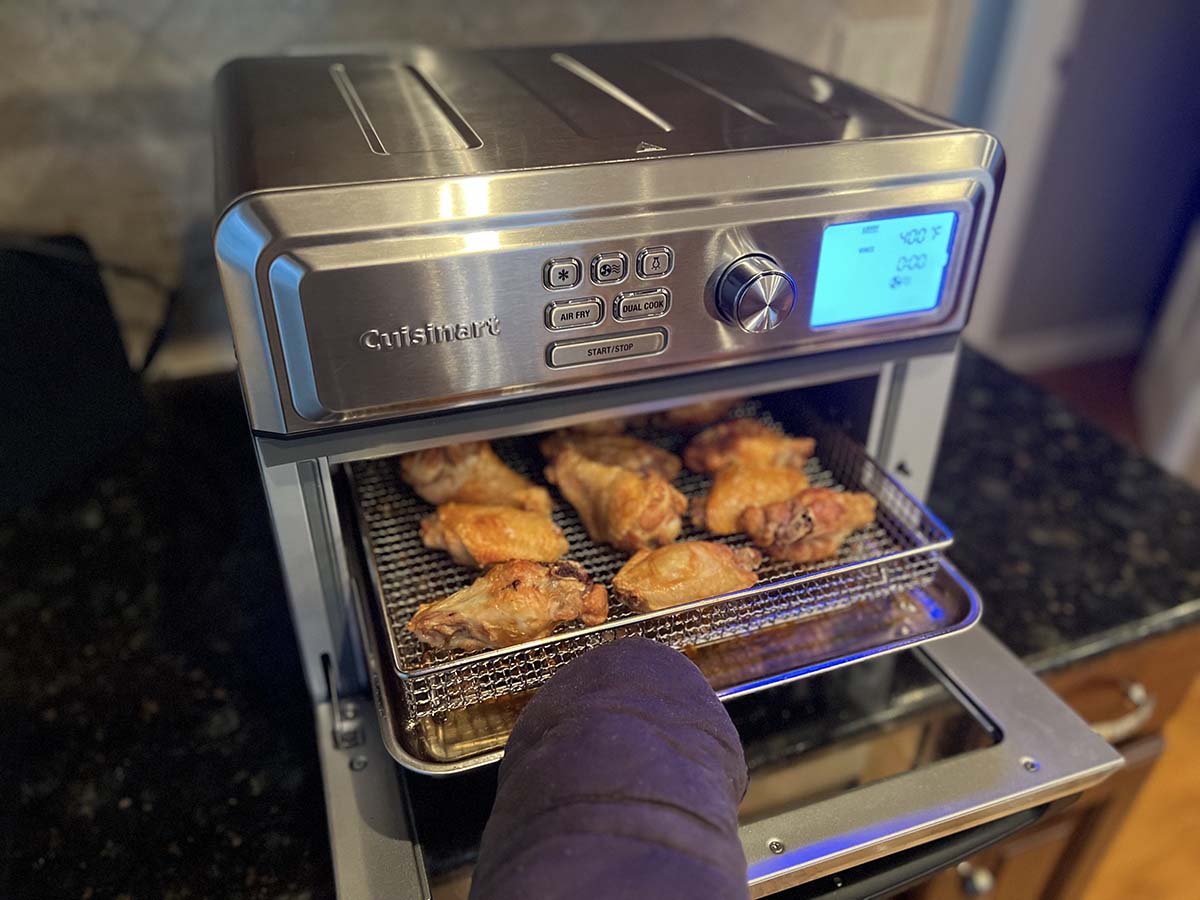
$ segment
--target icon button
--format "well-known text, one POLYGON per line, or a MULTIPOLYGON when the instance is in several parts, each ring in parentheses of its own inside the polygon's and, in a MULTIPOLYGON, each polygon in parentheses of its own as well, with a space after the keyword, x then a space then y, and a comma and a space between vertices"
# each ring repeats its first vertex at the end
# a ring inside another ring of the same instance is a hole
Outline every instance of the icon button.
POLYGON ((669 274, 673 268, 673 252, 669 247, 663 246, 643 248, 639 253, 637 259, 637 272, 639 277, 645 279, 663 277, 669 274))
POLYGON ((596 254, 591 263, 591 277, 593 282, 597 284, 613 284, 621 282, 628 276, 628 259, 624 253, 618 252, 596 254))
POLYGON ((582 272, 582 266, 578 259, 570 258, 558 258, 549 260, 544 266, 543 275, 543 285, 550 290, 572 289, 580 284, 582 272))

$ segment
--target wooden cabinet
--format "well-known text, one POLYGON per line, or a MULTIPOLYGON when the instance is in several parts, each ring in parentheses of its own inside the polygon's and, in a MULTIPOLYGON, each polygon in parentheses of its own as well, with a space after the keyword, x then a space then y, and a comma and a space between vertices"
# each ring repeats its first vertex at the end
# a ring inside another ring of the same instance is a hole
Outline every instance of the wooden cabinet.
POLYGON ((1072 804, 1049 815, 1040 822, 950 870, 943 872, 910 894, 921 900, 959 900, 983 896, 992 900, 1065 900, 1081 896, 1099 854, 1114 836, 1127 811, 1162 750, 1162 737, 1152 734, 1121 748, 1128 760, 1124 769, 1072 804))
POLYGON ((1164 748, 1162 729, 1181 703, 1197 671, 1200 654, 1200 627, 1192 627, 1143 641, 1047 675, 1046 682, 1085 719, 1112 738, 1127 760, 1125 768, 1069 805, 1050 811, 1042 821, 907 892, 909 900, 958 900, 981 896, 994 900, 1071 900, 1082 897, 1088 882, 1164 748))

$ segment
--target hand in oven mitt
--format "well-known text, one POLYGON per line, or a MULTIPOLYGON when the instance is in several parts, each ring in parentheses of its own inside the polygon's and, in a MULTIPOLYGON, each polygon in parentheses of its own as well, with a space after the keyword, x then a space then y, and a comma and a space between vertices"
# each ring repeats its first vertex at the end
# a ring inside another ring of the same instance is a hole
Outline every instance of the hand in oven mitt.
POLYGON ((584 900, 618 898, 742 900, 748 896, 745 861, 737 830, 737 807, 747 787, 747 771, 739 737, 729 717, 698 669, 679 652, 643 638, 627 638, 603 645, 569 663, 541 688, 517 720, 500 768, 496 801, 483 838, 471 891, 472 900, 584 900))

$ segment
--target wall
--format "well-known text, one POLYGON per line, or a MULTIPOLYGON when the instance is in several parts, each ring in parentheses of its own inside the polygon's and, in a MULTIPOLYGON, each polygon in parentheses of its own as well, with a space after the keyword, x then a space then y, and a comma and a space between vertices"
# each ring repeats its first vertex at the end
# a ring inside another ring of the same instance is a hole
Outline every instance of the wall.
MULTIPOLYGON (((740 37, 910 99, 948 109, 954 94, 957 42, 971 4, 959 0, 753 0, 658 0, 654 3, 533 0, 482 3, 463 0, 297 0, 247 3, 234 0, 48 0, 35 4, 6 6, 0 51, 0 230, 83 234, 101 258, 148 270, 167 282, 186 285, 172 344, 174 362, 158 367, 163 371, 187 371, 230 360, 209 246, 212 183, 209 126, 211 77, 222 62, 236 56, 269 54, 291 46, 402 39, 465 46, 671 38, 719 34, 740 37)), ((132 356, 139 357, 160 316, 161 298, 135 282, 110 280, 110 292, 132 356)))
POLYGON ((1000 78, 1001 108, 985 123, 1005 143, 1009 167, 968 337, 1013 368, 1030 371, 1139 352, 1195 207, 1200 175, 1200 72, 1196 63, 1200 26, 1195 0, 1165 0, 1149 5, 1112 0, 1079 0, 1053 5, 1023 0, 1026 33, 1015 34, 1007 49, 1011 88, 1000 78), (1045 45, 1049 30, 1061 29, 1061 42, 1045 45))

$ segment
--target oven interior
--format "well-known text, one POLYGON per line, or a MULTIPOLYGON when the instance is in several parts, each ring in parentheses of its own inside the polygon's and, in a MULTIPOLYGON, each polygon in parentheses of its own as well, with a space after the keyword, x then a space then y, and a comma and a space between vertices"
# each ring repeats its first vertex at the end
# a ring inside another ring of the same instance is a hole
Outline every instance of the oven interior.
MULTIPOLYGON (((589 628, 567 625, 548 638, 500 651, 430 651, 403 627, 418 606, 465 586, 479 574, 422 545, 417 524, 432 509, 403 483, 394 457, 347 462, 334 476, 370 681, 389 751, 408 768, 431 774, 457 773, 498 760, 510 729, 533 690, 573 657, 602 642, 630 634, 646 635, 687 653, 726 702, 832 668, 890 653, 969 628, 981 614, 977 596, 940 556, 952 537, 942 524, 865 453, 879 378, 869 377, 838 384, 742 398, 725 417, 751 417, 792 434, 817 436, 817 451, 806 471, 812 485, 869 491, 878 501, 877 521, 853 535, 834 558, 804 565, 767 561, 753 590, 639 615, 613 600, 607 623, 589 628)), ((607 583, 629 555, 591 541, 571 506, 558 499, 553 516, 571 542, 568 557, 582 563, 597 580, 607 583)), ((543 464, 535 431, 492 441, 497 454, 512 467, 538 482, 543 464)), ((678 453, 689 433, 634 420, 628 432, 678 453)), ((711 482, 707 476, 684 472, 674 483, 691 500, 704 493, 711 482)), ((717 537, 687 523, 682 536, 747 545, 745 535, 717 537)))

